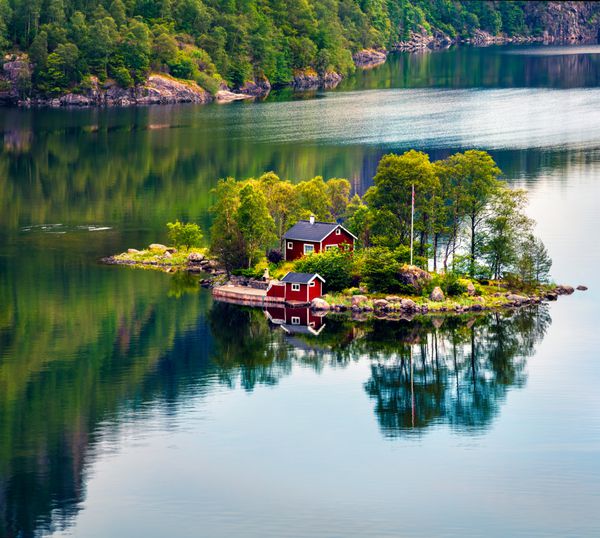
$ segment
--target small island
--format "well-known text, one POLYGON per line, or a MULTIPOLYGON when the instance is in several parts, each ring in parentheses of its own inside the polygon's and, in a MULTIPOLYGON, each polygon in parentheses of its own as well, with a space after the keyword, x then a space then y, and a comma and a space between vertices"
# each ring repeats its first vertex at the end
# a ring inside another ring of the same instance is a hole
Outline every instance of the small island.
POLYGON ((351 185, 346 179, 317 177, 297 183, 282 179, 272 172, 242 181, 230 178, 217 182, 209 247, 203 246, 203 234, 197 223, 168 223, 170 247, 156 243, 143 250, 134 249, 102 260, 106 263, 166 271, 184 271, 201 274, 200 285, 211 287, 217 300, 260 306, 277 304, 310 306, 315 311, 348 312, 403 317, 442 312, 458 313, 520 307, 572 294, 575 288, 550 282, 552 261, 542 241, 533 234, 535 222, 524 214, 528 196, 524 190, 509 188, 489 153, 472 149, 433 163, 424 152, 410 150, 401 155, 389 154, 381 158, 372 185, 363 196, 351 196, 351 185))

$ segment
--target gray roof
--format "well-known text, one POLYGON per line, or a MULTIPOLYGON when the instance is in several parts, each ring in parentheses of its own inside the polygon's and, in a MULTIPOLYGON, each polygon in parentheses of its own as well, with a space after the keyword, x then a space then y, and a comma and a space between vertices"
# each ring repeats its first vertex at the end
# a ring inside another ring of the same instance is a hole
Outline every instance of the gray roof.
POLYGON ((316 278, 319 278, 322 282, 326 282, 321 276, 316 273, 306 273, 288 272, 281 280, 282 282, 291 283, 295 283, 308 284, 316 278))
POLYGON ((287 239, 309 241, 320 242, 336 228, 341 225, 337 223, 331 223, 315 221, 313 225, 307 220, 300 220, 285 233, 284 238, 287 239))

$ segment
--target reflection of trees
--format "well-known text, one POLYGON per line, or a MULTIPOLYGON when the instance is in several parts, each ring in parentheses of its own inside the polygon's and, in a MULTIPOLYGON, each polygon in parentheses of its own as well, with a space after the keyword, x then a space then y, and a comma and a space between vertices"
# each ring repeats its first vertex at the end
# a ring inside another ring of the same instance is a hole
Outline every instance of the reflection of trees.
POLYGON ((355 89, 398 88, 461 88, 482 87, 486 88, 537 87, 568 88, 595 87, 600 74, 600 58, 594 54, 546 55, 505 54, 482 48, 457 47, 447 51, 421 54, 403 53, 392 55, 386 63, 374 70, 358 70, 354 76, 342 82, 337 89, 344 91, 355 89))
POLYGON ((526 358, 534 352, 535 346, 544 335, 551 320, 545 307, 522 310, 509 317, 498 314, 482 317, 465 324, 458 325, 456 321, 448 320, 440 328, 407 326, 400 324, 392 339, 366 347, 373 360, 371 377, 365 386, 366 391, 375 401, 375 410, 385 435, 395 436, 405 432, 417 432, 433 424, 446 423, 461 431, 475 431, 487 427, 498 411, 499 405, 510 388, 523 386, 526 378, 525 369, 526 358), (413 359, 409 358, 411 344, 413 348, 413 359))
POLYGON ((34 265, 16 272, 4 271, 8 278, 0 282, 0 300, 12 299, 12 312, 0 321, 0 338, 3 346, 0 363, 0 527, 7 536, 32 536, 38 529, 69 525, 85 495, 85 475, 105 423, 114 431, 125 420, 142 420, 157 406, 172 414, 190 398, 209 394, 221 386, 239 386, 249 392, 259 385, 272 385, 291 373, 296 364, 319 371, 326 367, 346 367, 354 361, 370 359, 374 365, 365 389, 376 402, 376 414, 386 435, 397 435, 404 431, 424 428, 436 423, 448 423, 462 430, 486 428, 509 387, 524 384, 524 363, 550 323, 546 311, 518 312, 514 317, 494 316, 477 318, 474 323, 448 317, 438 329, 434 320, 406 322, 369 321, 358 325, 343 317, 331 315, 319 337, 289 336, 269 322, 260 310, 209 302, 208 293, 185 293, 175 300, 170 278, 160 273, 101 268, 78 272, 69 267, 69 280, 63 277, 64 266, 46 261, 46 271, 38 274, 34 265), (82 279, 59 295, 52 290, 53 283, 82 279), (414 343, 413 389, 411 393, 411 366, 408 356, 408 342, 414 343))
POLYGON ((299 146, 291 143, 259 143, 254 136, 256 126, 240 107, 228 109, 212 107, 166 106, 134 109, 65 111, 43 110, 7 110, 0 119, 4 144, 0 151, 0 225, 9 229, 32 223, 57 222, 116 222, 141 223, 161 232, 165 222, 174 218, 207 219, 211 189, 219 178, 229 176, 241 178, 273 170, 285 177, 298 180, 324 174, 337 177, 360 169, 363 153, 350 149, 342 152, 336 147, 299 146))

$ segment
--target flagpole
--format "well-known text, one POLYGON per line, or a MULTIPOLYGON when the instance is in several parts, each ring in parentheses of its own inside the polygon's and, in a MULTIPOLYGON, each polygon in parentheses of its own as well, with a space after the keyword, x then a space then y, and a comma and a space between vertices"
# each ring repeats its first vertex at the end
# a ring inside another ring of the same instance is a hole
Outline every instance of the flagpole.
POLYGON ((412 184, 411 203, 411 220, 410 243, 410 265, 413 266, 413 254, 414 232, 414 216, 415 194, 414 183, 412 184))

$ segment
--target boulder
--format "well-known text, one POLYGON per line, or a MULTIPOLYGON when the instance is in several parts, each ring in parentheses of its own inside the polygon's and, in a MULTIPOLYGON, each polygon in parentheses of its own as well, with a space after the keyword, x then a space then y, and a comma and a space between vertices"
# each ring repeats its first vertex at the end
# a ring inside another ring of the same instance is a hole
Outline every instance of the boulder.
POLYGON ((385 62, 387 58, 387 52, 384 50, 368 49, 364 49, 359 51, 353 55, 353 59, 356 66, 364 69, 374 67, 381 64, 385 62))
POLYGON ((133 248, 129 248, 126 253, 133 254, 141 252, 137 249, 133 248))
POLYGON ((505 296, 507 300, 516 304, 521 304, 529 301, 529 298, 521 295, 510 293, 505 296))
POLYGON ((400 303, 400 306, 401 310, 409 312, 413 312, 417 310, 418 306, 417 305, 413 300, 409 299, 402 299, 400 303))
POLYGON ((445 296, 442 290, 439 286, 436 286, 430 295, 430 300, 436 302, 442 302, 445 300, 445 296))
POLYGON ((400 283, 413 289, 416 295, 422 294, 423 287, 432 279, 431 274, 415 266, 404 265, 400 270, 397 276, 400 283))
POLYGON ((401 301, 401 297, 394 295, 389 295, 391 296, 386 296, 386 298, 385 298, 388 302, 393 303, 399 302, 401 301))
POLYGON ((351 304, 352 306, 356 306, 361 304, 367 301, 368 299, 366 296, 362 295, 353 295, 351 299, 351 304))
POLYGON ((188 262, 193 263, 198 263, 202 262, 205 258, 203 254, 195 252, 193 252, 188 255, 188 262))
POLYGON ((330 310, 330 306, 328 302, 323 299, 319 298, 314 298, 311 303, 311 307, 315 310, 323 311, 330 310))
POLYGON ((556 287, 556 293, 558 293, 558 295, 569 295, 573 294, 575 290, 572 286, 564 285, 560 285, 556 287))
POLYGON ((168 259, 172 258, 173 256, 171 252, 167 250, 167 251, 164 252, 163 257, 163 258, 168 259))
POLYGON ((162 251, 164 252, 168 250, 168 249, 169 248, 162 244, 161 244, 154 243, 149 245, 149 249, 152 250, 157 250, 162 251))
POLYGON ((470 296, 474 296, 476 292, 476 289, 473 283, 469 281, 467 285, 467 294, 470 296))
POLYGON ((587 291, 588 289, 588 287, 584 285, 578 285, 576 289, 580 291, 587 291))
POLYGON ((373 300, 373 305, 376 310, 380 310, 385 309, 388 307, 388 303, 389 302, 384 299, 378 299, 374 301, 373 300))
POLYGON ((558 298, 558 294, 553 292, 548 292, 545 296, 546 299, 550 301, 556 301, 558 298))

